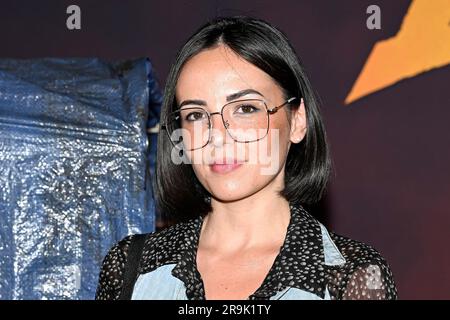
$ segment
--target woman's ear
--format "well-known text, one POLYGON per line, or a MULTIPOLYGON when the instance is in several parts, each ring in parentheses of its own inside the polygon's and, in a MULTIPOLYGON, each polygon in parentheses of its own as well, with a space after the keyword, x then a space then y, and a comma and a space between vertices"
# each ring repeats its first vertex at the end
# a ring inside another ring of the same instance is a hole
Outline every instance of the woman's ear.
POLYGON ((291 115, 291 122, 290 141, 293 143, 300 143, 306 135, 307 125, 305 107, 303 98, 302 98, 298 107, 292 110, 291 115))

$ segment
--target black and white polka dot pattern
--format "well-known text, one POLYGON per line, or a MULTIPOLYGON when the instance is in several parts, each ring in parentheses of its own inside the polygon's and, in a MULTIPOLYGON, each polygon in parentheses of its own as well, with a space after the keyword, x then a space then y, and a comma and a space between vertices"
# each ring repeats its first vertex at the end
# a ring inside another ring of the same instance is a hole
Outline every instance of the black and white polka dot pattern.
MULTIPOLYGON (((386 261, 373 247, 330 232, 330 236, 345 259, 345 264, 334 266, 325 265, 321 229, 318 221, 301 206, 291 204, 291 218, 284 243, 269 272, 261 285, 248 299, 253 300, 266 300, 287 287, 293 287, 313 293, 324 299, 326 286, 332 299, 397 299, 397 292, 391 271, 386 261)), ((138 272, 142 274, 152 271, 163 265, 176 263, 171 275, 184 282, 186 289, 186 296, 191 300, 205 300, 204 286, 196 264, 196 254, 203 217, 199 217, 188 222, 178 224, 147 237, 139 265, 138 272)), ((129 246, 133 236, 132 235, 125 238, 113 247, 105 257, 100 274, 96 299, 118 299, 123 285, 123 274, 129 246)))

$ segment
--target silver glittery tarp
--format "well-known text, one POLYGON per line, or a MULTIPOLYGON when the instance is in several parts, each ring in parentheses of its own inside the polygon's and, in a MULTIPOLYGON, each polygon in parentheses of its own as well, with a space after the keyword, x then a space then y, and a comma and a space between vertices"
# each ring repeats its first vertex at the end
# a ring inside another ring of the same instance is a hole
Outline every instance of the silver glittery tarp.
POLYGON ((48 58, 44 59, 17 60, 7 59, 0 60, 0 299, 93 299, 101 262, 110 247, 127 234, 154 231, 154 208, 148 172, 146 122, 148 114, 148 59, 139 59, 123 62, 108 63, 99 59, 83 58, 67 59, 48 58))

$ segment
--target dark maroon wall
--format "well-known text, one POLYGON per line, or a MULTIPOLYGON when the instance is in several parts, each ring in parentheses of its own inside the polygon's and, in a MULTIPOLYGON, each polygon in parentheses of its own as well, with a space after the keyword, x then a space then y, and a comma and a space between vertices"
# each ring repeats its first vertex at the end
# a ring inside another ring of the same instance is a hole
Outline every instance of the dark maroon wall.
POLYGON ((449 145, 450 101, 449 97, 450 69, 449 65, 403 81, 359 100, 346 107, 343 103, 375 42, 395 35, 410 4, 410 0, 280 1, 172 1, 121 1, 117 0, 99 1, 32 0, 0 2, 0 57, 81 56, 96 56, 109 59, 149 56, 152 60, 158 77, 163 85, 174 55, 186 38, 208 19, 217 15, 247 14, 265 19, 287 33, 309 72, 312 83, 322 100, 322 109, 330 141, 335 171, 325 203, 327 224, 336 232, 373 245, 384 255, 391 265, 399 290, 400 299, 450 299, 450 252, 448 248, 450 224, 450 188, 448 168, 450 161, 449 145), (66 6, 76 4, 82 8, 82 31, 70 31, 65 28, 66 6), (378 4, 382 11, 382 29, 374 31, 366 29, 366 7, 371 4, 378 4))

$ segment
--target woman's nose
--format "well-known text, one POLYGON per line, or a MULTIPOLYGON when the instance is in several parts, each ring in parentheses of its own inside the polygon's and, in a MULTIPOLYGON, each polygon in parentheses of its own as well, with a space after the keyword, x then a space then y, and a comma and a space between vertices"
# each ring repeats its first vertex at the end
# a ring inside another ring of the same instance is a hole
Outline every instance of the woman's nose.
POLYGON ((210 141, 213 145, 218 146, 223 145, 226 138, 226 133, 227 135, 226 129, 222 120, 221 114, 219 113, 212 113, 210 119, 211 123, 210 134, 210 141))

